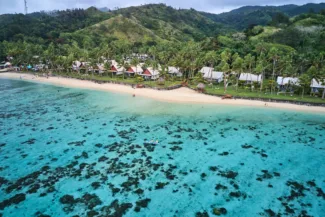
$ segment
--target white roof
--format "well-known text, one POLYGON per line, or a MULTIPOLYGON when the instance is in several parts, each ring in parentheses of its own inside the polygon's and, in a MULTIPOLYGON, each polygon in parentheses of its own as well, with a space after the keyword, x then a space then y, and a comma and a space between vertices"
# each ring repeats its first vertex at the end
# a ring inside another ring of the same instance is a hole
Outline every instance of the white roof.
POLYGON ((290 77, 283 77, 279 76, 277 79, 277 84, 280 85, 285 85, 289 83, 293 84, 297 84, 299 83, 299 79, 298 78, 290 77))
POLYGON ((223 80, 223 72, 214 71, 210 71, 206 73, 203 75, 203 78, 209 79, 222 80, 223 80))
POLYGON ((81 62, 76 60, 76 61, 73 62, 73 66, 78 67, 82 66, 81 65, 81 62))
POLYGON ((114 66, 119 64, 114 60, 111 60, 111 64, 114 66))
POLYGON ((119 65, 115 60, 111 60, 112 66, 113 66, 118 70, 116 71, 121 72, 125 71, 125 68, 123 66, 119 66, 119 65))
POLYGON ((198 72, 200 72, 204 74, 208 73, 212 71, 213 71, 215 70, 211 67, 204 67, 198 72))
POLYGON ((159 72, 156 68, 155 71, 152 67, 148 67, 147 69, 151 74, 153 76, 159 75, 159 72))
POLYGON ((6 66, 10 66, 12 64, 9 62, 7 62, 3 65, 6 66))
POLYGON ((241 73, 239 79, 239 80, 243 81, 247 81, 260 82, 262 77, 261 75, 257 75, 249 73, 241 73))
POLYGON ((104 65, 104 64, 97 63, 97 65, 98 69, 102 71, 105 70, 104 65))
POLYGON ((143 71, 142 67, 139 65, 135 66, 131 66, 131 67, 133 71, 138 73, 142 73, 143 71))
POLYGON ((312 78, 311 87, 316 88, 325 88, 325 83, 320 82, 322 81, 317 82, 314 78, 313 80, 312 78))
POLYGON ((170 66, 168 66, 168 73, 174 74, 178 74, 179 72, 179 71, 176 67, 170 66))

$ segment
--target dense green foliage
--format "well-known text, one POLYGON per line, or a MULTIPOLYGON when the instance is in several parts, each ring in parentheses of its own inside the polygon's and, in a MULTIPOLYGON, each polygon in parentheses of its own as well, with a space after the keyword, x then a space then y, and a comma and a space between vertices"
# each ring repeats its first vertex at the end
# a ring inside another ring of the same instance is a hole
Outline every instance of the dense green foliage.
MULTIPOLYGON (((203 81, 198 70, 203 66, 210 66, 225 73, 224 92, 230 86, 238 88, 238 73, 245 72, 263 75, 264 80, 259 84, 250 84, 248 91, 258 90, 274 93, 276 86, 275 80, 277 76, 287 76, 298 77, 307 82, 295 91, 301 93, 309 92, 308 83, 313 78, 322 83, 325 78, 325 13, 319 9, 323 4, 318 5, 318 14, 314 10, 292 17, 288 16, 299 12, 287 12, 295 10, 299 11, 304 6, 297 6, 291 5, 279 7, 244 7, 225 14, 215 15, 198 12, 193 9, 189 10, 177 9, 161 4, 155 5, 151 4, 142 6, 125 8, 105 13, 94 8, 63 11, 48 13, 36 13, 25 16, 20 14, 0 16, 0 25, 4 30, 0 43, 0 58, 3 59, 8 56, 13 57, 12 62, 16 65, 23 65, 43 63, 49 65, 49 70, 62 72, 71 70, 72 62, 76 60, 88 62, 94 68, 98 62, 104 64, 104 59, 114 59, 122 66, 127 66, 131 63, 125 61, 131 58, 133 63, 139 62, 130 54, 135 53, 144 53, 149 54, 149 58, 144 65, 157 68, 158 64, 162 66, 176 66, 183 72, 184 78, 193 81, 203 81), (251 20, 265 25, 255 25, 251 20), (215 22, 215 16, 219 16, 219 21, 215 22), (241 28, 245 29, 242 31, 234 31, 241 28), (231 23, 227 21, 235 18, 231 23)), ((165 73, 163 69, 161 76, 165 73)))
POLYGON ((300 6, 296 5, 272 6, 247 6, 224 13, 220 14, 213 14, 202 12, 201 13, 205 16, 219 23, 226 24, 231 27, 239 30, 243 30, 247 28, 251 25, 265 25, 269 23, 274 17, 280 14, 285 14, 291 17, 305 13, 313 12, 314 13, 320 13, 325 7, 325 3, 321 3, 319 4, 308 4, 300 6))
POLYGON ((155 5, 153 4, 150 4, 139 7, 132 7, 118 10, 113 13, 116 14, 121 14, 125 17, 135 19, 145 27, 153 31, 157 35, 162 38, 166 39, 171 40, 175 39, 180 41, 184 41, 184 39, 188 39, 201 40, 208 36, 208 37, 213 36, 220 33, 224 33, 230 29, 227 29, 221 24, 208 19, 200 13, 193 9, 189 10, 181 9, 175 9, 169 6, 162 4, 155 5))
POLYGON ((30 14, 26 15, 20 14, 8 14, 0 16, 0 26, 1 32, 0 37, 0 41, 6 40, 15 41, 29 37, 46 39, 51 40, 57 40, 62 32, 72 32, 84 28, 88 26, 99 22, 106 19, 110 16, 109 15, 99 11, 95 8, 90 8, 86 10, 80 9, 69 10, 63 11, 55 11, 50 13, 40 12, 30 14))

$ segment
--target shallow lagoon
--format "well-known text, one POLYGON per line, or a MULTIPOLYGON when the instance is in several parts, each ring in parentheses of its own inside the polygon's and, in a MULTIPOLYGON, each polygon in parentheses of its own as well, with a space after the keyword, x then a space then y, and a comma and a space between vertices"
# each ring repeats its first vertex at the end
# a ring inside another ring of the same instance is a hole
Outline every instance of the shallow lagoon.
POLYGON ((225 216, 325 216, 325 115, 260 108, 180 104, 165 103, 139 97, 104 92, 66 88, 14 80, 0 79, 0 216, 112 216, 214 216, 213 211, 225 216), (159 139, 159 146, 144 145, 144 140, 159 139))

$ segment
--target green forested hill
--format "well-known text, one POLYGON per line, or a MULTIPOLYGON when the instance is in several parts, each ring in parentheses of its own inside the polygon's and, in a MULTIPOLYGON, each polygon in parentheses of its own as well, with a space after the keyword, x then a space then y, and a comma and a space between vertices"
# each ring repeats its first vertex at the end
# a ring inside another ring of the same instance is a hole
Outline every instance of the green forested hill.
POLYGON ((63 11, 55 11, 47 13, 43 12, 39 12, 26 15, 20 14, 10 14, 0 15, 0 26, 1 32, 0 37, 0 41, 7 40, 17 40, 22 39, 25 37, 33 37, 45 39, 57 39, 62 32, 73 32, 75 31, 97 23, 110 17, 111 16, 107 13, 102 12, 93 7, 86 10, 80 9, 69 10, 63 11))
MULTIPOLYGON (((140 41, 140 42, 160 39, 172 41, 186 41, 191 40, 200 41, 208 37, 213 37, 234 32, 236 30, 244 30, 253 25, 267 25, 271 22, 273 17, 281 13, 292 16, 311 11, 318 12, 325 7, 325 3, 319 4, 309 4, 301 6, 293 5, 275 6, 246 6, 227 13, 223 13, 218 15, 203 12, 199 12, 193 9, 188 10, 184 9, 177 9, 161 4, 151 4, 135 7, 124 8, 112 11, 103 12, 93 7, 86 10, 80 9, 61 11, 54 11, 49 13, 41 12, 29 14, 27 16, 20 14, 12 14, 0 15, 0 41, 14 41, 26 39, 33 40, 36 38, 50 42, 60 39, 60 34, 65 33, 72 33, 86 28, 83 32, 91 35, 98 34, 114 39, 130 39, 131 42, 140 41), (121 18, 113 18, 122 16, 125 23, 121 22, 121 18), (110 19, 119 21, 115 23, 107 20, 110 19), (113 25, 114 29, 110 29, 113 25)), ((302 22, 319 22, 314 20, 308 20, 302 22)))
POLYGON ((76 34, 80 34, 92 36, 99 36, 103 38, 106 38, 110 40, 124 40, 132 43, 137 42, 158 41, 162 41, 162 38, 157 35, 150 29, 146 28, 142 25, 135 19, 131 17, 129 18, 123 16, 119 14, 119 15, 111 17, 111 18, 93 25, 83 29, 76 32, 76 34))
POLYGON ((214 14, 203 12, 201 14, 216 22, 218 22, 230 26, 235 29, 239 30, 243 30, 247 28, 251 25, 265 25, 269 23, 275 15, 279 13, 283 13, 291 17, 299 15, 305 13, 313 12, 314 13, 319 13, 320 11, 325 9, 325 3, 320 3, 318 4, 308 4, 300 6, 295 5, 273 6, 245 6, 225 13, 219 14, 214 14))
POLYGON ((103 12, 93 7, 86 10, 81 9, 61 11, 56 11, 48 13, 43 12, 24 15, 20 14, 0 15, 0 58, 4 59, 8 56, 14 57, 15 64, 34 61, 32 56, 42 56, 43 61, 56 61, 61 64, 64 59, 69 66, 72 59, 98 59, 98 55, 103 55, 121 59, 127 55, 134 52, 148 53, 153 56, 162 55, 159 60, 165 63, 171 60, 173 65, 186 63, 187 71, 191 65, 192 74, 201 64, 211 65, 225 49, 230 53, 243 57, 249 54, 257 58, 261 53, 276 52, 287 59, 291 56, 295 66, 300 64, 297 57, 308 60, 304 67, 299 69, 301 73, 313 63, 314 57, 325 52, 325 12, 320 10, 325 4, 318 4, 318 14, 313 10, 291 17, 287 14, 296 14, 306 10, 310 5, 303 6, 289 5, 277 7, 271 7, 249 6, 240 8, 227 13, 216 15, 200 12, 193 10, 177 9, 161 4, 150 4, 142 6, 124 8, 111 11, 103 12))
POLYGON ((207 37, 215 36, 215 35, 224 33, 230 31, 231 27, 221 24, 210 19, 204 16, 197 11, 193 9, 189 10, 183 9, 176 9, 166 5, 162 4, 150 4, 142 6, 136 7, 131 7, 122 9, 112 12, 115 16, 121 14, 126 17, 134 20, 148 29, 152 30, 154 33, 162 38, 170 40, 176 40, 183 41, 188 39, 201 40, 207 37))

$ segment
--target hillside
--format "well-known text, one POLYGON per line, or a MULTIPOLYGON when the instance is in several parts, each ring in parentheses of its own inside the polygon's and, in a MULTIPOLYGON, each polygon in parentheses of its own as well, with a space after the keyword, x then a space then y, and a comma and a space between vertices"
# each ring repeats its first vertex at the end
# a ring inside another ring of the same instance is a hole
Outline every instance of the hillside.
MULTIPOLYGON (((129 40, 131 42, 141 42, 162 40, 175 41, 201 41, 208 37, 213 37, 233 33, 237 30, 244 30, 253 25, 268 25, 274 16, 280 13, 284 13, 291 16, 295 16, 307 11, 311 11, 318 12, 325 7, 325 3, 319 4, 308 4, 301 6, 294 5, 274 6, 247 6, 236 9, 230 12, 216 15, 204 12, 199 12, 193 9, 178 9, 162 4, 151 4, 140 6, 123 8, 112 11, 106 8, 97 9, 93 7, 86 10, 80 9, 61 11, 43 12, 33 13, 26 16, 22 14, 9 14, 0 16, 0 28, 3 32, 0 35, 0 41, 6 40, 11 41, 15 41, 32 37, 40 38, 47 41, 52 41, 59 40, 63 33, 73 33, 77 31, 90 36, 94 35, 98 38, 106 37, 113 39, 129 40)), ((312 23, 319 22, 315 20, 300 21, 303 22, 312 23)))
MULTIPOLYGON (((93 7, 86 10, 82 9, 34 13, 26 15, 20 14, 0 15, 0 27, 3 31, 0 35, 0 54, 2 58, 6 56, 6 52, 12 54, 23 53, 19 47, 31 46, 32 53, 39 53, 39 50, 46 49, 52 42, 56 47, 70 46, 89 49, 93 47, 102 48, 115 41, 112 46, 125 46, 141 48, 145 50, 154 45, 158 45, 165 42, 178 43, 193 41, 201 44, 206 49, 230 48, 241 54, 247 53, 251 46, 261 42, 286 46, 287 50, 294 49, 301 52, 311 52, 323 50, 325 40, 324 25, 324 13, 308 13, 300 14, 290 18, 283 14, 296 14, 302 11, 312 11, 307 7, 316 8, 319 12, 325 4, 308 4, 303 6, 289 5, 276 7, 272 6, 248 6, 236 9, 230 12, 217 15, 193 10, 177 9, 161 4, 150 4, 141 6, 124 8, 111 11, 103 12, 93 7), (6 41, 15 44, 16 48, 11 48, 6 41)), ((66 54, 71 51, 65 50, 66 54)))
POLYGON ((110 15, 97 10, 96 8, 88 8, 87 10, 79 9, 70 10, 62 11, 42 12, 32 13, 27 15, 19 14, 10 14, 0 15, 0 26, 1 32, 0 37, 0 41, 7 40, 18 40, 24 37, 39 37, 45 39, 55 39, 59 37, 60 33, 67 32, 73 32, 79 29, 81 29, 99 22, 108 18, 110 15))
POLYGON ((218 14, 214 14, 203 12, 199 12, 204 16, 214 21, 231 27, 238 30, 243 30, 247 28, 251 25, 267 25, 271 21, 273 16, 279 13, 283 13, 291 17, 299 15, 299 14, 311 12, 318 13, 325 8, 325 3, 320 3, 318 4, 306 4, 301 6, 295 5, 271 6, 246 6, 233 10, 229 12, 218 14))
POLYGON ((313 52, 316 50, 320 52, 324 50, 325 44, 325 16, 320 14, 302 14, 290 19, 289 23, 284 24, 280 23, 274 26, 256 26, 248 32, 249 38, 252 42, 265 42, 269 43, 282 44, 291 47, 300 52, 313 52))
POLYGON ((112 12, 113 15, 122 15, 125 17, 132 19, 140 24, 144 27, 153 31, 156 35, 160 37, 168 40, 172 40, 185 41, 190 39, 199 40, 227 32, 231 31, 231 28, 219 23, 212 20, 204 16, 196 10, 176 9, 166 5, 162 4, 149 4, 143 6, 123 8, 112 12))
POLYGON ((99 35, 102 37, 112 38, 113 39, 126 40, 130 42, 138 42, 157 41, 161 41, 162 39, 150 30, 144 27, 135 20, 127 18, 121 15, 117 15, 109 19, 96 24, 79 31, 79 33, 87 35, 99 35))

